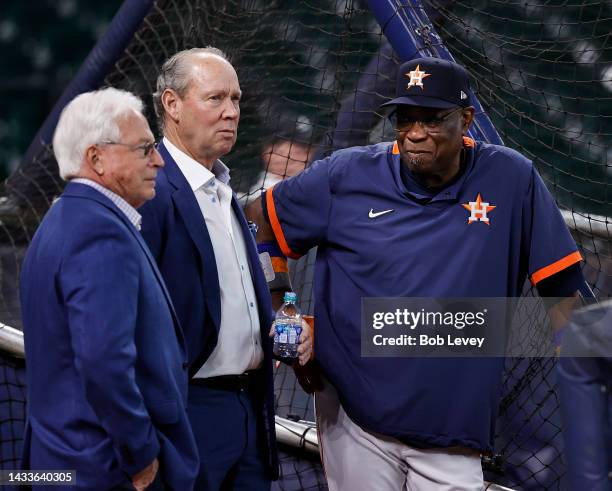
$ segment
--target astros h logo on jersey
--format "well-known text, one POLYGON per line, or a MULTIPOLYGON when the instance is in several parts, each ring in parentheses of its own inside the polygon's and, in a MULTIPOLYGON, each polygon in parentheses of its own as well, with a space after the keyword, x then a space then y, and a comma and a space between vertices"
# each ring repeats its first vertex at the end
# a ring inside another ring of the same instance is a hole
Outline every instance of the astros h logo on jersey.
POLYGON ((477 221, 480 221, 490 225, 490 220, 488 214, 491 211, 496 208, 496 206, 482 200, 481 194, 479 192, 475 201, 470 201, 461 205, 470 212, 470 216, 468 218, 468 224, 471 224, 477 221))

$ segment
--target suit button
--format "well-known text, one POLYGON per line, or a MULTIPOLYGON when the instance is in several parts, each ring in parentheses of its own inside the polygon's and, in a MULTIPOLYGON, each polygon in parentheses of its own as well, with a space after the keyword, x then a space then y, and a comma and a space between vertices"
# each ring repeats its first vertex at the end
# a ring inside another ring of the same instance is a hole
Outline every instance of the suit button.
POLYGON ((186 361, 184 361, 182 365, 183 369, 187 369, 189 365, 190 364, 186 361))

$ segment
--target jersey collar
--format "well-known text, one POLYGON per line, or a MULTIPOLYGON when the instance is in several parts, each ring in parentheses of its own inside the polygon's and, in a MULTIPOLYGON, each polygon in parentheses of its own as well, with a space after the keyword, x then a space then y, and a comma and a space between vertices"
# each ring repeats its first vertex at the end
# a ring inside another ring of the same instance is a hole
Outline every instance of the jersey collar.
POLYGON ((401 161, 397 142, 394 142, 388 153, 389 159, 392 166, 392 170, 395 179, 403 193, 417 202, 428 200, 429 203, 447 201, 457 201, 460 192, 467 177, 472 171, 474 164, 474 157, 476 144, 474 140, 468 137, 464 137, 465 169, 460 177, 448 186, 438 190, 434 193, 429 192, 418 184, 415 180, 411 180, 413 184, 407 188, 402 179, 400 172, 401 161))

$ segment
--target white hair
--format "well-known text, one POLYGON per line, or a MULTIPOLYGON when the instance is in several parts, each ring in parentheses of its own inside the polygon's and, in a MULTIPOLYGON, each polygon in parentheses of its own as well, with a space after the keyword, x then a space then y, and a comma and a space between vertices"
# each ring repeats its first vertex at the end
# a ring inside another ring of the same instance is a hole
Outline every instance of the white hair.
POLYGON ((61 114, 53 138, 53 150, 58 163, 60 176, 65 180, 69 180, 78 176, 84 161, 86 149, 90 146, 105 141, 118 141, 121 137, 118 125, 118 120, 133 111, 142 114, 143 106, 141 99, 129 92, 113 88, 107 88, 85 93, 79 95, 66 105, 61 114))

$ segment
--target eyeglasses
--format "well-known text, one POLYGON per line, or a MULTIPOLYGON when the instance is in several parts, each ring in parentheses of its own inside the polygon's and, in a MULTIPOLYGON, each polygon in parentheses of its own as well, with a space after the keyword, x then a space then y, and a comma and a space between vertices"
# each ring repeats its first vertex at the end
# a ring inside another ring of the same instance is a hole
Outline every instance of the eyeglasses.
POLYGON ((424 130, 428 133, 436 133, 440 132, 443 123, 453 114, 463 109, 464 108, 459 107, 441 116, 436 116, 428 118, 412 118, 403 116, 398 119, 396 114, 395 128, 398 133, 404 133, 410 131, 417 122, 421 127, 424 130))
POLYGON ((134 151, 141 150, 143 158, 147 158, 151 156, 157 146, 157 142, 151 142, 139 145, 132 145, 124 143, 111 141, 103 141, 99 144, 110 145, 115 145, 124 146, 130 149, 130 151, 134 151))

